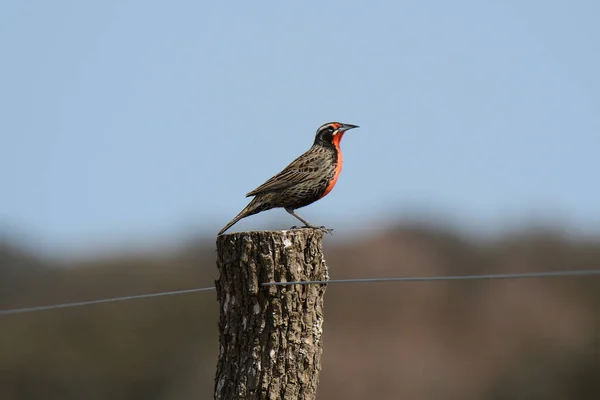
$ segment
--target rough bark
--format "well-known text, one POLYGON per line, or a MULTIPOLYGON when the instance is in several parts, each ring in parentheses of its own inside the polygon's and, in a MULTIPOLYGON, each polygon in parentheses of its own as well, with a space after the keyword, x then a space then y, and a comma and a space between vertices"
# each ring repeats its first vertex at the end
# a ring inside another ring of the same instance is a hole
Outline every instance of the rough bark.
POLYGON ((322 250, 323 232, 310 229, 300 229, 287 231, 259 231, 235 233, 219 236, 217 242, 219 278, 216 282, 217 293, 220 304, 219 334, 220 348, 215 383, 215 400, 247 399, 298 400, 315 400, 322 348, 323 301, 326 285, 261 286, 263 282, 284 281, 327 280, 328 273, 322 250))

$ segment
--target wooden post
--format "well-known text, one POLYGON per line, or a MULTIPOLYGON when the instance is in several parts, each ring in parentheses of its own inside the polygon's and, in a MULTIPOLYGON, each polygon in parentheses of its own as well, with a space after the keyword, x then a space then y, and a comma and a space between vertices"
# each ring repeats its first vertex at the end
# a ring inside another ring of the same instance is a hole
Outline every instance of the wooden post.
POLYGON ((298 229, 286 231, 259 231, 235 233, 219 236, 217 242, 219 278, 215 283, 220 304, 219 333, 220 348, 215 381, 215 400, 247 399, 298 400, 315 400, 322 348, 323 302, 326 284, 282 286, 261 286, 266 282, 281 281, 327 280, 328 272, 322 250, 323 232, 311 229, 298 229))

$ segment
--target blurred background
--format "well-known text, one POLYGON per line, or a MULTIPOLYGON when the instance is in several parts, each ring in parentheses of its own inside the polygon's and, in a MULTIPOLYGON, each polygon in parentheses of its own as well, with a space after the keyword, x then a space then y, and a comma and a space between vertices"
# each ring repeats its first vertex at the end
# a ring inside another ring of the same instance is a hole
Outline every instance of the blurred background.
MULTIPOLYGON (((600 52, 599 3, 591 1, 308 1, 300 4, 233 2, 111 0, 91 2, 33 0, 0 3, 0 135, 0 309, 6 309, 209 286, 215 282, 215 233, 246 205, 245 195, 311 146, 316 127, 331 120, 361 125, 343 137, 344 169, 336 188, 327 198, 301 211, 308 221, 336 229, 325 239, 325 252, 332 279, 526 272, 600 268, 600 160, 600 52)), ((319 399, 600 399, 600 281, 599 277, 488 281, 330 285, 326 295, 323 366, 319 389, 319 399)), ((211 399, 218 346, 216 293, 191 294, 0 317, 0 399, 211 399)), ((288 228, 298 222, 280 209, 242 220, 232 230, 288 228)))

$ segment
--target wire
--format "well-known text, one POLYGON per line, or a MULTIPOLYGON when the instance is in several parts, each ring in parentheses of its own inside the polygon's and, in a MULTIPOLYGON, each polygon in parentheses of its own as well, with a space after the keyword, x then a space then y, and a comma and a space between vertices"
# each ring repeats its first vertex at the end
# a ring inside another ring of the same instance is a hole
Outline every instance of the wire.
POLYGON ((0 310, 0 316, 23 313, 58 309, 75 307, 121 301, 165 296, 214 290, 216 287, 207 287, 205 288, 200 288, 183 290, 164 292, 145 294, 103 299, 60 304, 44 306, 40 306, 7 310, 0 310))
POLYGON ((551 277, 580 276, 600 275, 600 269, 598 270, 581 270, 565 271, 543 272, 505 274, 470 275, 456 276, 410 277, 388 278, 346 279, 323 280, 313 281, 270 282, 261 284, 264 286, 281 286, 300 285, 319 284, 342 283, 358 283, 381 282, 408 282, 431 281, 471 280, 500 279, 534 278, 551 277))
MULTIPOLYGON (((423 277, 372 278, 356 279, 341 279, 309 281, 271 282, 263 283, 262 286, 280 286, 343 283, 396 282, 442 281, 471 280, 510 279, 579 276, 585 276, 600 275, 600 269, 595 270, 584 270, 562 271, 506 274, 470 275, 439 276, 423 277)), ((60 304, 16 309, 0 310, 0 316, 58 309, 130 300, 166 296, 214 290, 215 287, 200 288, 129 296, 86 301, 60 304)))

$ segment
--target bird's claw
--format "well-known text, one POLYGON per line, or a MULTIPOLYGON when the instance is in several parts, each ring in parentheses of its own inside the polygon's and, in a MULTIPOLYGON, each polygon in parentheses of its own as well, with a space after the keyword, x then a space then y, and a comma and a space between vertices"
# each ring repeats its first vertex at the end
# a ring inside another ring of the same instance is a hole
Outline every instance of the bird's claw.
POLYGON ((321 231, 323 233, 325 233, 332 234, 333 230, 334 229, 328 228, 324 227, 326 226, 321 226, 319 227, 310 225, 306 225, 301 227, 295 226, 293 226, 289 229, 291 230, 302 229, 313 229, 321 231))
POLYGON ((334 230, 335 229, 329 228, 324 227, 326 226, 321 226, 317 228, 314 229, 317 229, 324 233, 330 234, 331 235, 334 230))

